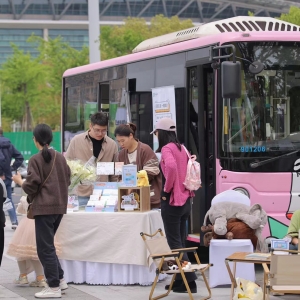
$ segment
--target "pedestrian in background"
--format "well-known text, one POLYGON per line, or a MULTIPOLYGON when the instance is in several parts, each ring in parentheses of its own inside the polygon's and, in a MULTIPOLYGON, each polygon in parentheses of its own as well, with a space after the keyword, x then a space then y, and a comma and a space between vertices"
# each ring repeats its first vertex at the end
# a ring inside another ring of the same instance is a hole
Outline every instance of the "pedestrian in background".
MULTIPOLYGON (((68 187, 70 184, 70 179, 71 171, 63 155, 50 148, 53 137, 51 128, 45 124, 39 124, 34 128, 33 135, 33 140, 39 152, 30 158, 28 168, 28 174, 21 187, 27 195, 28 201, 31 205, 27 217, 31 216, 35 221, 36 244, 38 256, 43 267, 48 286, 44 288, 41 292, 35 294, 35 298, 61 298, 61 291, 68 288, 68 286, 64 279, 64 273, 61 267, 56 253, 56 249, 54 243, 54 237, 64 214, 66 215, 68 198, 68 187)), ((13 177, 14 181, 16 176, 21 176, 18 174, 13 177)))
POLYGON ((16 172, 21 165, 23 163, 24 159, 22 155, 11 143, 9 139, 3 136, 3 130, 0 126, 0 170, 5 175, 3 180, 5 184, 7 192, 7 197, 11 200, 12 208, 8 210, 8 212, 12 225, 12 229, 15 229, 17 227, 18 223, 15 207, 12 201, 12 171, 16 172), (12 159, 14 159, 13 165, 11 166, 12 159))
POLYGON ((3 210, 3 203, 5 202, 7 195, 6 187, 4 182, 3 179, 4 178, 3 171, 0 171, 0 265, 1 267, 3 253, 4 247, 4 230, 6 218, 3 210))

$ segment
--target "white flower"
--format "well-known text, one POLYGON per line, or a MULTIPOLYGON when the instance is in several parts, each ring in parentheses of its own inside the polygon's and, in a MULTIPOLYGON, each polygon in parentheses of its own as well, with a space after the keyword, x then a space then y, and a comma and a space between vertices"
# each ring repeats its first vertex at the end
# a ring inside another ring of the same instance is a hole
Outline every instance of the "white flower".
POLYGON ((71 183, 69 187, 70 190, 72 190, 76 188, 76 187, 84 182, 85 184, 92 183, 96 181, 96 168, 92 166, 88 166, 86 167, 78 160, 67 160, 67 164, 69 165, 71 172, 71 183))

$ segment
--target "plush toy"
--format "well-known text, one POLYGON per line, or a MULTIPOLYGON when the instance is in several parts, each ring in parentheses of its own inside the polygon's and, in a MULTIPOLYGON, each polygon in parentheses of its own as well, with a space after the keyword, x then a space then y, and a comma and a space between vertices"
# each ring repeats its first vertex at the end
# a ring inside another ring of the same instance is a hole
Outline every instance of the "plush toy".
POLYGON ((124 195, 122 196, 121 207, 123 209, 127 209, 131 208, 138 209, 139 207, 139 197, 137 193, 131 193, 128 195, 124 195))
POLYGON ((149 186, 149 182, 147 172, 144 170, 139 170, 141 171, 137 172, 137 186, 141 187, 144 186, 149 186))
MULTIPOLYGON (((177 264, 175 260, 167 260, 164 262, 163 269, 164 271, 173 270, 177 270, 179 269, 177 264)), ((190 262, 181 260, 180 262, 183 270, 187 270, 191 268, 191 264, 190 262)))
POLYGON ((211 232, 206 232, 204 236, 204 244, 207 248, 210 244, 211 239, 229 239, 227 240, 236 239, 250 239, 255 249, 257 247, 257 243, 258 239, 255 233, 255 230, 250 228, 249 226, 240 220, 235 218, 227 220, 227 233, 224 235, 218 235, 214 232, 214 228, 212 225, 208 226, 208 230, 211 232))
POLYGON ((261 231, 267 222, 267 215, 266 213, 259 204, 255 204, 251 207, 244 204, 232 202, 220 202, 211 206, 211 207, 206 214, 204 220, 204 224, 202 229, 206 230, 207 217, 214 226, 214 230, 216 234, 221 235, 225 235, 227 232, 227 220, 234 218, 236 218, 242 221, 247 224, 251 229, 260 229, 261 231))

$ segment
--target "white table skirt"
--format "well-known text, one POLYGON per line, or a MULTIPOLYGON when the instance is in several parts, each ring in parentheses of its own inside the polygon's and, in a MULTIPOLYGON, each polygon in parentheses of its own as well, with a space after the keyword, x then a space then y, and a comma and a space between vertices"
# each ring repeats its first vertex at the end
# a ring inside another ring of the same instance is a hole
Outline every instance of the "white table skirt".
MULTIPOLYGON (((215 287, 219 285, 231 284, 231 280, 227 269, 225 263, 225 258, 226 258, 236 252, 253 252, 253 246, 251 240, 245 239, 235 239, 231 240, 213 239, 210 244, 209 255, 210 263, 213 264, 213 267, 209 268, 209 285, 211 288, 215 287)), ((238 277, 252 281, 255 281, 255 273, 254 264, 250 263, 237 263, 236 268, 236 277, 238 277)), ((231 261, 229 264, 232 269, 231 261)))
MULTIPOLYGON (((153 264, 150 269, 147 267, 139 265, 131 265, 102 263, 81 261, 63 260, 61 258, 60 262, 62 267, 65 273, 64 277, 67 282, 71 282, 77 284, 84 283, 98 285, 126 285, 137 284, 145 286, 152 285, 155 277, 155 268, 153 264)), ((164 274, 160 274, 159 280, 162 280, 168 276, 164 274)))
POLYGON ((135 284, 146 285, 151 285, 155 277, 155 269, 154 265, 148 266, 148 259, 149 253, 144 242, 140 236, 140 232, 152 234, 160 228, 164 231, 161 215, 159 211, 150 211, 145 213, 131 212, 101 213, 71 213, 64 216, 57 232, 56 237, 56 243, 61 248, 61 252, 58 257, 65 272, 65 278, 67 282, 110 285, 110 284, 123 285, 135 284))

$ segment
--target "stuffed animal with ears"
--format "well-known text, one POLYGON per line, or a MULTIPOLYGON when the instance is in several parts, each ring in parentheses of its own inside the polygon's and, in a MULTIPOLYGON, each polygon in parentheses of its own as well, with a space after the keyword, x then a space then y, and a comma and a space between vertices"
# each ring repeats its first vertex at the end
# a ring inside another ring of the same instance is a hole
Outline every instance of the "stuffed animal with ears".
POLYGON ((235 239, 250 239, 255 249, 257 247, 257 243, 258 239, 255 233, 255 230, 250 228, 247 224, 238 219, 234 218, 235 219, 229 219, 227 222, 227 233, 224 235, 217 235, 214 231, 214 226, 211 225, 207 226, 207 230, 204 236, 204 244, 207 248, 210 244, 211 239, 226 239, 230 240, 235 239))
POLYGON ((235 218, 241 220, 251 228, 256 230, 264 227, 267 222, 267 214, 258 203, 250 207, 244 204, 232 202, 220 202, 213 205, 211 207, 206 214, 204 219, 204 223, 201 229, 203 231, 207 230, 207 217, 214 226, 214 232, 219 235, 225 235, 227 232, 227 220, 235 218))
POLYGON ((137 186, 141 187, 144 186, 149 186, 149 182, 147 172, 145 170, 141 170, 137 172, 137 186))
POLYGON ((262 251, 266 251, 266 246, 261 236, 263 228, 267 222, 267 214, 262 208, 260 204, 255 204, 251 207, 247 205, 239 203, 226 201, 227 202, 220 202, 213 205, 211 207, 206 214, 204 220, 204 225, 200 228, 204 232, 207 228, 207 217, 214 226, 214 232, 218 235, 222 236, 226 235, 227 231, 227 220, 235 218, 241 220, 246 224, 252 229, 254 229, 259 243, 258 250, 262 251))

